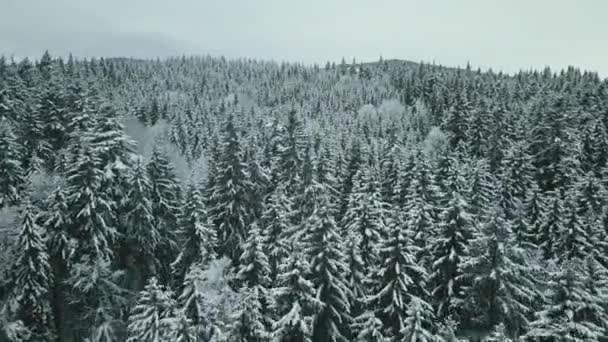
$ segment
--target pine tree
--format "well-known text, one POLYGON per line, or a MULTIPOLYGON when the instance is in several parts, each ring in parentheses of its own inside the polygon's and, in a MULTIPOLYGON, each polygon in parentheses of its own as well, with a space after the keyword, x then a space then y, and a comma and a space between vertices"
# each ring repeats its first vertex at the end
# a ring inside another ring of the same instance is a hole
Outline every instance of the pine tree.
POLYGON ((576 258, 581 260, 593 253, 595 246, 599 245, 596 239, 597 235, 594 226, 582 217, 578 215, 576 201, 573 194, 569 193, 566 198, 563 218, 564 218, 562 230, 557 232, 557 237, 555 243, 555 254, 560 261, 576 258))
POLYGON ((201 193, 195 185, 191 184, 186 195, 186 201, 183 210, 183 215, 180 217, 178 234, 181 241, 181 246, 180 251, 176 259, 171 265, 176 280, 181 282, 191 266, 195 264, 206 265, 215 257, 215 247, 217 243, 216 232, 211 226, 208 220, 208 216, 205 210, 201 193))
MULTIPOLYGON (((251 227, 249 235, 243 247, 243 252, 240 258, 240 268, 237 274, 237 277, 244 286, 251 288, 260 288, 262 290, 270 285, 270 267, 267 256, 264 250, 263 238, 264 238, 256 222, 254 222, 251 227)), ((259 292, 263 294, 263 290, 259 292)))
POLYGON ((422 265, 426 265, 429 261, 428 248, 429 239, 437 229, 439 222, 439 192, 430 169, 423 156, 419 153, 417 158, 417 162, 413 172, 414 176, 407 193, 406 202, 403 218, 405 224, 412 237, 413 243, 419 248, 416 257, 422 265))
POLYGON ((547 213, 547 205, 546 200, 542 195, 538 186, 533 185, 528 194, 526 202, 524 204, 526 220, 528 227, 528 235, 529 241, 539 248, 540 244, 539 238, 541 238, 542 226, 545 221, 545 216, 547 213))
POLYGON ((25 183, 25 177, 24 172, 21 166, 20 157, 18 153, 19 149, 16 139, 13 133, 13 129, 5 117, 0 120, 0 174, 3 174, 0 178, 0 208, 14 205, 18 203, 22 194, 21 193, 25 183))
POLYGON ((402 329, 401 334, 403 337, 402 341, 415 342, 430 342, 435 341, 434 331, 434 319, 435 319, 432 306, 419 298, 415 297, 409 302, 403 329, 402 329))
POLYGON ((260 219, 264 210, 263 204, 270 188, 270 179, 266 170, 262 168, 254 153, 251 148, 247 154, 247 165, 248 183, 247 190, 248 206, 252 212, 252 216, 249 220, 253 222, 260 219))
POLYGON ((51 272, 46 243, 46 237, 42 228, 36 223, 37 219, 34 207, 26 201, 23 208, 18 245, 19 255, 15 263, 14 297, 18 304, 18 317, 32 333, 33 340, 50 340, 52 336, 52 316, 50 306, 50 294, 51 272))
POLYGON ((564 231, 563 225, 564 223, 564 213, 563 202, 558 194, 553 194, 549 209, 541 226, 540 231, 536 237, 537 244, 539 245, 543 252, 544 258, 548 260, 552 258, 556 255, 556 242, 560 233, 564 231))
POLYGON ((167 276, 171 274, 170 264, 174 261, 178 253, 177 239, 174 227, 178 226, 178 220, 180 216, 181 198, 181 188, 175 173, 173 166, 170 162, 166 151, 160 145, 158 141, 154 145, 150 161, 147 166, 148 175, 151 187, 151 200, 152 212, 156 225, 156 229, 159 233, 159 238, 158 247, 155 252, 155 257, 159 260, 158 275, 161 283, 168 283, 167 276))
POLYGON ((428 293, 425 288, 427 281, 427 273, 415 260, 416 249, 413 245, 411 240, 400 225, 395 224, 388 230, 388 235, 382 242, 380 248, 382 265, 374 274, 374 289, 370 299, 372 308, 376 308, 376 316, 381 320, 386 331, 386 337, 397 340, 403 337, 402 333, 405 326, 408 305, 414 300, 428 297, 428 293))
POLYGON ((272 324, 272 341, 281 342, 286 342, 290 341, 299 342, 313 342, 313 324, 315 316, 319 313, 324 305, 316 298, 314 284, 307 279, 310 271, 310 266, 306 261, 304 255, 296 251, 293 251, 280 267, 280 272, 277 279, 278 287, 272 289, 273 305, 273 311, 277 313, 278 317, 272 324))
POLYGON ((128 184, 130 184, 124 206, 126 210, 124 217, 124 225, 121 236, 125 240, 121 241, 118 256, 121 266, 127 268, 131 274, 136 275, 136 283, 135 288, 139 290, 143 287, 145 279, 156 273, 156 266, 160 264, 155 258, 155 254, 158 247, 160 237, 154 217, 152 216, 151 193, 151 188, 143 159, 138 156, 133 163, 133 167, 128 179, 128 184))
POLYGON ((497 325, 496 326, 490 335, 485 339, 484 338, 484 342, 512 342, 512 340, 507 336, 505 324, 501 323, 497 325))
POLYGON ((602 331, 589 317, 585 317, 587 301, 591 296, 583 284, 583 280, 580 264, 581 260, 575 260, 564 263, 559 269, 555 270, 550 284, 551 288, 551 295, 543 310, 539 312, 536 320, 531 323, 531 329, 526 336, 530 338, 562 341, 599 341, 602 331))
POLYGON ((352 299, 350 303, 351 311, 351 317, 356 317, 360 315, 365 308, 365 299, 368 294, 368 279, 366 279, 367 271, 366 264, 363 262, 359 248, 360 242, 359 243, 360 237, 351 234, 347 236, 345 245, 346 251, 346 262, 348 269, 348 273, 346 278, 348 286, 352 293, 352 299))
POLYGON ((285 192, 285 185, 278 185, 267 199, 261 221, 263 229, 265 251, 268 257, 268 261, 270 266, 270 275, 272 280, 275 280, 278 273, 278 267, 288 255, 288 249, 291 242, 291 233, 293 233, 292 216, 292 208, 293 204, 285 192))
POLYGON ((468 243, 472 236, 471 218, 467 210, 467 204, 458 189, 452 191, 447 207, 443 212, 438 234, 432 241, 429 247, 431 264, 431 271, 430 280, 433 287, 432 294, 435 300, 438 317, 445 317, 451 313, 457 313, 464 295, 462 291, 463 279, 462 263, 469 253, 468 243))
POLYGON ((379 263, 377 251, 377 246, 386 228, 386 222, 385 204, 382 202, 379 185, 372 174, 372 169, 365 171, 360 170, 355 176, 353 190, 349 197, 349 200, 346 212, 342 220, 342 224, 344 234, 354 234, 358 236, 357 240, 360 244, 358 247, 362 261, 368 267, 372 268, 379 263))
POLYGON ((278 159, 276 163, 276 169, 280 176, 278 181, 285 183, 289 193, 295 191, 301 175, 302 157, 304 146, 306 140, 304 134, 303 125, 295 110, 290 110, 284 128, 283 135, 280 142, 278 159))
POLYGON ((240 289, 242 296, 239 309, 232 316, 233 320, 230 329, 229 340, 237 342, 254 342, 269 341, 269 335, 265 323, 263 303, 265 294, 259 286, 257 287, 240 289))
POLYGON ((236 267, 241 253, 240 247, 245 240, 249 223, 250 212, 247 206, 247 176, 245 172, 246 167, 242 161, 242 152, 239 140, 233 121, 233 116, 229 115, 223 134, 222 153, 216 165, 217 173, 213 190, 210 201, 209 215, 217 230, 219 254, 231 258, 236 267))
POLYGON ((354 331, 356 335, 353 339, 353 341, 358 342, 387 342, 391 340, 385 337, 383 333, 384 327, 382 321, 376 317, 375 313, 371 311, 365 311, 360 316, 356 317, 354 324, 354 331))
POLYGON ((111 247, 117 232, 113 220, 113 210, 114 204, 111 200, 110 195, 102 189, 103 179, 103 171, 100 167, 100 159, 85 142, 77 152, 67 172, 66 202, 69 209, 68 216, 69 224, 68 233, 70 237, 76 240, 76 245, 73 257, 76 262, 84 257, 91 261, 98 258, 109 259, 112 252, 111 247))
POLYGON ((534 280, 529 272, 531 268, 527 263, 527 256, 524 250, 517 245, 510 224, 501 208, 495 208, 488 222, 484 224, 482 230, 471 243, 471 256, 464 262, 463 269, 468 285, 466 291, 469 295, 466 301, 474 316, 471 320, 481 329, 490 329, 497 324, 501 323, 505 324, 511 336, 516 336, 526 328, 530 314, 534 309, 531 305, 538 295, 536 289, 538 284, 534 280))
POLYGON ((311 259, 311 274, 310 278, 314 285, 317 293, 317 298, 323 303, 323 307, 315 319, 313 330, 313 340, 318 341, 346 341, 345 334, 347 334, 350 321, 350 299, 353 295, 348 288, 345 277, 347 273, 345 261, 345 256, 342 251, 337 225, 328 208, 329 204, 325 189, 319 198, 312 215, 306 222, 307 230, 305 238, 307 256, 311 259))
POLYGON ((150 278, 143 291, 139 293, 137 303, 130 314, 129 318, 128 333, 128 342, 153 342, 174 341, 172 338, 173 332, 170 324, 172 316, 172 311, 176 301, 172 298, 173 293, 157 283, 156 278, 150 278))

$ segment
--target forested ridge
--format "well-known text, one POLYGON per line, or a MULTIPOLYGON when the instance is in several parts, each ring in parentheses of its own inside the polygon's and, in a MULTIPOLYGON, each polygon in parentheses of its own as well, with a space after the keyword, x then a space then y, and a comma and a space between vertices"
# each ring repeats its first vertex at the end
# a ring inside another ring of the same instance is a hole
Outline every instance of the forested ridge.
POLYGON ((516 75, 382 59, 374 63, 328 63, 324 66, 206 57, 178 57, 161 60, 52 58, 47 52, 37 61, 0 59, 0 341, 149 341, 406 342, 473 341, 606 341, 608 335, 608 80, 572 67, 562 71, 521 71, 516 75))

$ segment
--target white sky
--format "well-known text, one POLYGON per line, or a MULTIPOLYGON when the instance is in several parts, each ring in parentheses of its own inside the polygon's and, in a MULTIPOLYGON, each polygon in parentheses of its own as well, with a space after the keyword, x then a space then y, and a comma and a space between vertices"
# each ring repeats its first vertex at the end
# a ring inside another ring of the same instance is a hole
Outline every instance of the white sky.
POLYGON ((46 48, 54 55, 99 56, 161 57, 185 54, 205 54, 293 61, 324 64, 328 60, 339 61, 343 56, 350 62, 354 56, 359 61, 377 60, 379 56, 437 63, 450 66, 462 66, 469 60, 473 66, 511 72, 532 67, 541 68, 547 65, 557 68, 573 65, 608 76, 608 1, 604 0, 290 0, 0 0, 0 54, 39 57, 46 48))

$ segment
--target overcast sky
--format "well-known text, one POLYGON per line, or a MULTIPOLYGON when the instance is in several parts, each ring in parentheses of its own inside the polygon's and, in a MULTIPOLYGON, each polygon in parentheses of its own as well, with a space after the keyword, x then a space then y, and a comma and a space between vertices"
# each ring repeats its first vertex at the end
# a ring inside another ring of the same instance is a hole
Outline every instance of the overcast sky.
POLYGON ((324 64, 326 60, 338 61, 344 56, 350 62, 354 56, 358 61, 377 60, 379 56, 437 63, 452 66, 462 66, 469 60, 473 66, 511 72, 532 67, 541 68, 547 65, 557 68, 573 65, 599 72, 603 76, 608 76, 608 0, 301 0, 9 0, 0 0, 0 54, 39 57, 46 48, 54 55, 72 53, 77 56, 102 56, 161 57, 185 54, 204 54, 259 58, 324 64))

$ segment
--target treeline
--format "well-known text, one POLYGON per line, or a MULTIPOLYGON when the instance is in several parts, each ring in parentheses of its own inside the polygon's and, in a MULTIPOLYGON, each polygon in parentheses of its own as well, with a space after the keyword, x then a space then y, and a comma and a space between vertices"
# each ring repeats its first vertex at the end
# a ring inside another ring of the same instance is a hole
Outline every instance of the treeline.
POLYGON ((395 61, 314 66, 206 57, 186 57, 149 61, 123 59, 55 60, 46 52, 38 62, 0 60, 0 209, 0 341, 454 341, 455 337, 490 341, 603 341, 608 335, 608 194, 608 82, 594 74, 571 68, 555 75, 549 69, 508 75, 395 61))

